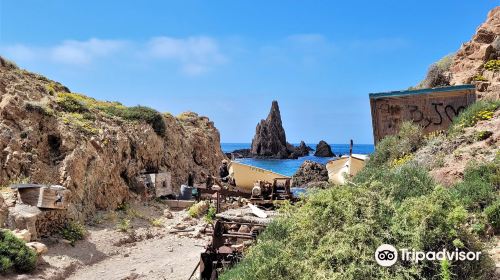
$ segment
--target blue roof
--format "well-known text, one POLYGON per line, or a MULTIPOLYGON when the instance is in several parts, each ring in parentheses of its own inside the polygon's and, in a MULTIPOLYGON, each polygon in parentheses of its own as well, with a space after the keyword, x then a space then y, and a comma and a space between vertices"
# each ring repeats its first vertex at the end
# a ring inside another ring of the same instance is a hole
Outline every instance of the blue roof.
POLYGON ((429 88, 413 90, 407 90, 395 91, 376 93, 370 93, 369 95, 370 99, 375 99, 385 97, 392 97, 408 95, 425 94, 436 92, 447 92, 451 91, 475 89, 475 85, 468 84, 466 85, 450 86, 433 88, 429 88))

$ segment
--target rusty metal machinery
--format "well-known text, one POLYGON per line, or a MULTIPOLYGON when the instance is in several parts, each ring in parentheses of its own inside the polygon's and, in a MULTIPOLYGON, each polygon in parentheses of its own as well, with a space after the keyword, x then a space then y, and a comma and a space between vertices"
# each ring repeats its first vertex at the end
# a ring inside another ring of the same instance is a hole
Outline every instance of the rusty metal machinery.
POLYGON ((212 230, 208 230, 205 232, 212 235, 212 240, 205 252, 201 254, 200 265, 200 275, 199 279, 204 280, 213 280, 218 279, 218 275, 224 270, 232 266, 238 262, 243 258, 243 250, 245 246, 245 241, 250 241, 250 243, 256 239, 258 235, 264 228, 264 226, 250 223, 240 223, 218 220, 216 220, 212 230), (240 232, 239 229, 243 226, 248 228, 250 232, 240 232))

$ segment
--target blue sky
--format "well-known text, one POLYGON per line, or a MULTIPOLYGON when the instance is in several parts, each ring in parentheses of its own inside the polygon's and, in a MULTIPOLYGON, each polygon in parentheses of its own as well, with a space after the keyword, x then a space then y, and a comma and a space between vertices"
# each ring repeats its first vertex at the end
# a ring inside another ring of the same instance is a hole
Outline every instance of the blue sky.
POLYGON ((312 144, 324 139, 331 143, 346 143, 352 138, 358 143, 373 143, 368 93, 403 89, 420 82, 430 64, 459 48, 462 43, 470 39, 478 25, 484 21, 488 11, 500 3, 492 0, 388 1, 224 1, 48 1, 0 0, 0 54, 14 61, 22 67, 61 82, 72 90, 100 99, 119 101, 127 105, 146 105, 161 111, 176 114, 190 110, 210 117, 220 131, 222 142, 250 142, 259 119, 266 117, 272 100, 278 100, 288 141, 294 143, 304 140, 312 144))

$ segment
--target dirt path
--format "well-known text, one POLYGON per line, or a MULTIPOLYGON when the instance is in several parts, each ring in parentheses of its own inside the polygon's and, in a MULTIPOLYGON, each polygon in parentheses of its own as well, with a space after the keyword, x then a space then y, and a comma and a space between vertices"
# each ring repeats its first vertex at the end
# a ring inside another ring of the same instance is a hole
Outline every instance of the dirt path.
POLYGON ((166 206, 159 203, 154 203, 147 205, 136 205, 123 211, 105 212, 96 214, 96 221, 87 227, 88 233, 85 239, 77 242, 74 247, 69 244, 62 239, 54 237, 42 239, 49 249, 48 253, 42 256, 36 269, 32 274, 18 275, 11 274, 1 279, 16 280, 60 280, 64 279, 79 280, 104 279, 108 280, 137 279, 188 279, 199 260, 202 251, 207 243, 208 237, 196 234, 204 221, 187 218, 186 211, 171 212, 173 217, 165 217, 164 212, 166 206), (170 233, 178 223, 194 231, 179 233, 170 233), (119 229, 119 225, 125 220, 129 220, 130 224, 126 231, 119 229))
POLYGON ((71 280, 90 279, 107 279, 111 280, 132 279, 187 279, 195 267, 199 260, 203 242, 184 237, 179 237, 171 235, 140 242, 131 247, 127 248, 120 253, 95 264, 78 270, 67 279, 71 280))

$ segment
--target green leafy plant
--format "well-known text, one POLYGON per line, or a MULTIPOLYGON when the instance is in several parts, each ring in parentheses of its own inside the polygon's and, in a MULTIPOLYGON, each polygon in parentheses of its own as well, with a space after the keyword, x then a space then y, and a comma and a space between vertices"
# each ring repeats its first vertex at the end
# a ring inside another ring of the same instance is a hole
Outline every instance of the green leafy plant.
POLYGON ((500 197, 496 197, 498 198, 490 205, 486 208, 484 212, 487 218, 488 222, 492 225, 495 230, 495 232, 499 233, 500 231, 500 197))
POLYGON ((70 221, 66 223, 65 224, 60 231, 61 236, 65 239, 69 241, 71 246, 75 245, 76 241, 81 240, 83 239, 86 233, 86 229, 85 228, 81 223, 73 221, 70 221))
POLYGON ((12 268, 16 271, 21 273, 30 272, 36 268, 37 258, 36 252, 27 246, 25 245, 24 241, 20 240, 9 231, 0 229, 0 273, 4 273, 8 271, 12 268))
POLYGON ((211 205, 208 209, 207 213, 204 218, 207 223, 212 223, 216 216, 216 209, 215 207, 211 205))
POLYGON ((131 221, 128 219, 121 219, 117 225, 117 229, 122 232, 128 232, 131 228, 131 221))
POLYGON ((451 191, 456 197, 467 209, 480 212, 492 203, 498 195, 497 193, 500 187, 500 166, 497 159, 495 162, 484 164, 470 164, 466 169, 464 173, 464 180, 453 187, 451 191))

